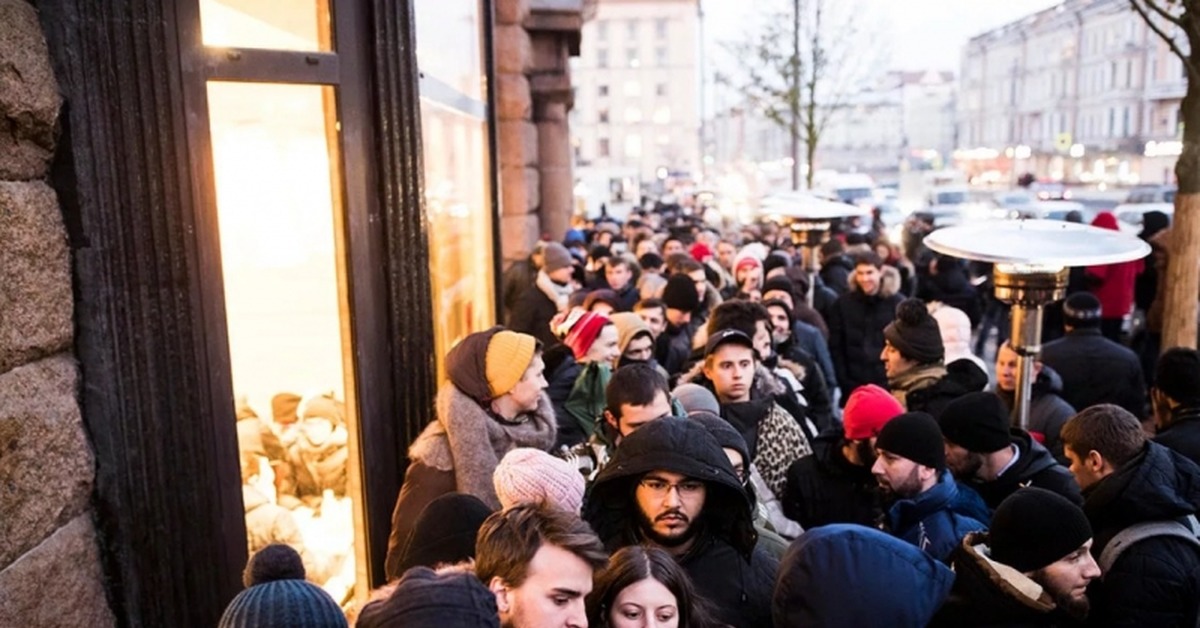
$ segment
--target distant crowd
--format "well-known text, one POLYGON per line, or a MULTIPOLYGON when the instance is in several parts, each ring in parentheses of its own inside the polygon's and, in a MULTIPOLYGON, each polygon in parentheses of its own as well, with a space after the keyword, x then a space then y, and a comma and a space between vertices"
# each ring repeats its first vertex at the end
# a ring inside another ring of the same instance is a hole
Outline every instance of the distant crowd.
MULTIPOLYGON (((505 325, 465 337, 449 351, 433 418, 408 451, 409 467, 394 508, 386 561, 388 584, 350 614, 358 626, 609 626, 760 627, 779 626, 1197 626, 1200 613, 1200 353, 1183 347, 1159 351, 1155 313, 1165 249, 1136 262, 1074 269, 1068 298, 1046 313, 1044 345, 1036 356, 1028 428, 1014 427, 1018 350, 1007 342, 1007 310, 990 295, 990 268, 929 252, 920 241, 929 224, 908 223, 903 248, 888 240, 882 222, 836 230, 813 261, 794 245, 787 227, 768 222, 721 233, 669 206, 571 230, 563 241, 544 241, 504 275, 505 325)), ((287 545, 269 545, 251 557, 244 591, 227 608, 221 626, 346 626, 346 616, 328 596, 307 582, 304 561, 287 545)), ((1162 231, 1148 218, 1146 239, 1160 244, 1162 231)), ((1095 226, 1116 228, 1112 214, 1100 213, 1095 226)))

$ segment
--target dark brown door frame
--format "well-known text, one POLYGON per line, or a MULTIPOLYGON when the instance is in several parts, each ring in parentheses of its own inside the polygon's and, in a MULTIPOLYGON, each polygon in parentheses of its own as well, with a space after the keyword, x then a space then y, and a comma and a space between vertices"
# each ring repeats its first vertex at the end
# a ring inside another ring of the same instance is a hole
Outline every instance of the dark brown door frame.
POLYGON ((406 447, 433 415, 435 384, 427 228, 421 180, 421 143, 411 0, 335 0, 335 40, 343 43, 335 54, 240 51, 239 59, 209 53, 196 45, 199 34, 197 0, 42 0, 37 3, 66 105, 52 180, 61 198, 72 249, 76 299, 76 349, 82 371, 81 406, 96 454, 96 517, 111 604, 122 626, 213 626, 229 599, 239 591, 245 548, 230 377, 207 123, 203 81, 212 78, 339 84, 347 239, 353 249, 348 260, 361 440, 360 449, 371 585, 381 584, 391 510, 403 477, 406 447), (261 64, 276 72, 265 78, 254 69, 261 64))

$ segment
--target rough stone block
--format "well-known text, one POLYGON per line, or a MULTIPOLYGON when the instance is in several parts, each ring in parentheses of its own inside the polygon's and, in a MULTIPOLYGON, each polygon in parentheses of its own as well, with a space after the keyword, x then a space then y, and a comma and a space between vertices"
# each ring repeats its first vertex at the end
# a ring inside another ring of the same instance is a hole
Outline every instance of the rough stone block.
POLYGON ((0 242, 5 243, 0 249, 0 308, 0 373, 17 366, 67 349, 71 345, 73 329, 73 302, 67 242, 60 209, 54 191, 42 181, 0 182, 0 242))
POLYGON ((495 29, 495 58, 497 73, 527 74, 533 66, 533 56, 532 43, 528 33, 522 26, 515 24, 509 25, 497 25, 495 29))
POLYGON ((528 16, 530 12, 530 0, 497 0, 495 4, 494 12, 496 24, 510 25, 511 24, 521 24, 528 16))
POLYGON ((51 66, 47 45, 34 8, 27 0, 0 0, 0 178, 22 180, 40 178, 45 175, 55 146, 57 120, 61 99, 51 66))
POLYGON ((89 628, 109 628, 117 623, 107 603, 100 564, 95 531, 89 515, 85 514, 75 518, 10 566, 0 572, 0 625, 28 628, 47 628, 63 626, 85 626, 89 628))
POLYGON ((497 115, 499 120, 529 120, 532 115, 532 98, 528 79, 524 75, 516 74, 498 74, 496 83, 497 105, 497 115))
POLYGON ((504 167, 500 173, 501 211, 502 215, 524 215, 536 209, 540 203, 539 174, 537 169, 525 167, 504 167))
POLYGON ((542 230, 550 234, 552 238, 560 239, 570 226, 570 220, 574 210, 574 194, 571 167, 565 167, 544 167, 540 173, 540 189, 542 202, 540 206, 540 211, 542 230))
POLYGON ((77 369, 72 358, 62 355, 17 368, 0 375, 0 459, 0 556, 0 566, 6 566, 39 544, 60 527, 86 511, 92 488, 94 472, 93 456, 83 428, 77 397, 77 369))
POLYGON ((501 216, 501 252, 506 263, 519 260, 527 259, 540 235, 540 224, 537 214, 528 214, 520 216, 501 216))
POLYGON ((539 167, 543 169, 550 167, 570 168, 572 162, 570 136, 568 125, 565 120, 537 122, 539 167))
POLYGON ((501 120, 498 126, 498 139, 501 167, 526 166, 535 166, 538 161, 538 133, 537 126, 532 122, 520 120, 501 120))

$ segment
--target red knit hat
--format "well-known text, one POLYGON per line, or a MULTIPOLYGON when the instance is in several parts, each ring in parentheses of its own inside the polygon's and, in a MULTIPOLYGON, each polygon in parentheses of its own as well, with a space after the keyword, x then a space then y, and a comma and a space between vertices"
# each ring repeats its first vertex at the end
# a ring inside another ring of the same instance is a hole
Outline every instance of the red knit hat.
POLYGON ((610 324, 610 320, 606 316, 590 312, 584 312, 570 327, 568 333, 562 342, 573 350, 576 360, 580 360, 585 357, 604 326, 610 324))
POLYGON ((706 244, 699 242, 695 242, 689 250, 691 256, 697 261, 703 263, 710 259, 713 255, 712 251, 706 244))
POLYGON ((843 412, 844 435, 847 440, 862 440, 877 436, 881 428, 889 421, 905 411, 898 401, 886 390, 874 384, 868 384, 856 388, 848 399, 843 412))

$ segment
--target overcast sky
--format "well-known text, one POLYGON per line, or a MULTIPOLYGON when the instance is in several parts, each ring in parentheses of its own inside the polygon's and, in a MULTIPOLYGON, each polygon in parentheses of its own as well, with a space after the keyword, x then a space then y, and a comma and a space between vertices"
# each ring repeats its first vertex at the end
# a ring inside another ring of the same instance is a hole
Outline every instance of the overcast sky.
MULTIPOLYGON (((862 3, 864 19, 875 23, 875 27, 883 32, 884 43, 890 48, 891 69, 912 71, 931 69, 958 71, 960 53, 963 45, 972 36, 1046 8, 1059 4, 1059 0, 856 0, 862 3)), ((745 19, 747 7, 785 0, 702 0, 707 32, 705 37, 710 50, 720 42, 739 39, 746 30, 745 19)), ((851 0, 832 0, 836 2, 847 2, 851 0)))

